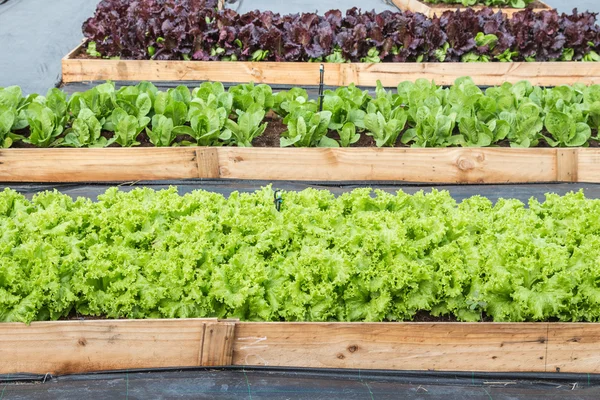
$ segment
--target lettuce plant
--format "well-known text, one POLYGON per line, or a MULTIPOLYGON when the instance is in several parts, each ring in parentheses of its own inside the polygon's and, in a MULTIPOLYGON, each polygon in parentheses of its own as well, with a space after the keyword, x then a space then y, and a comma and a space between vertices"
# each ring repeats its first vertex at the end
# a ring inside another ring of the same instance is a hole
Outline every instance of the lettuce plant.
POLYGON ((231 129, 225 129, 226 122, 228 119, 228 113, 224 107, 217 108, 205 107, 190 110, 190 126, 183 126, 175 128, 176 133, 188 135, 195 139, 195 144, 202 146, 218 146, 231 139, 232 133, 231 129))
POLYGON ((263 134, 267 126, 267 123, 262 123, 265 115, 264 106, 261 104, 255 103, 248 107, 246 111, 242 111, 238 110, 238 117, 236 122, 228 118, 225 122, 225 130, 222 135, 230 138, 232 143, 240 147, 252 147, 252 141, 257 137, 263 134))
POLYGON ((63 141, 61 141, 61 145, 71 147, 105 147, 111 144, 115 140, 113 139, 109 140, 101 135, 102 131, 103 121, 99 121, 91 110, 87 108, 83 108, 73 122, 71 128, 66 130, 66 134, 63 141))
POLYGON ((339 147, 338 143, 333 139, 327 137, 328 127, 330 124, 331 112, 327 111, 315 112, 308 111, 295 115, 287 124, 288 130, 282 134, 280 141, 282 147, 287 147, 293 145, 299 147, 339 147))

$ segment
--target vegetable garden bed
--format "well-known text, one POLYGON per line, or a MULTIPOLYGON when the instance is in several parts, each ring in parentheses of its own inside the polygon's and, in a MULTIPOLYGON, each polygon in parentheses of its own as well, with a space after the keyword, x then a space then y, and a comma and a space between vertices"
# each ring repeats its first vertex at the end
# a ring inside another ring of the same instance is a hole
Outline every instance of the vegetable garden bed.
POLYGON ((1 351, 0 374, 29 373, 71 374, 95 371, 179 367, 216 366, 251 366, 412 370, 513 372, 559 372, 600 373, 600 365, 595 361, 600 338, 600 324, 558 323, 262 323, 191 319, 173 320, 100 320, 15 323, 0 324, 1 351))
POLYGON ((549 86, 577 83, 597 83, 600 79, 600 39, 595 15, 588 13, 559 14, 555 11, 545 17, 527 9, 510 20, 490 9, 449 13, 440 18, 431 18, 409 12, 360 12, 356 7, 345 12, 333 9, 323 15, 311 14, 284 15, 255 11, 240 15, 231 10, 219 11, 200 2, 185 1, 160 3, 149 2, 149 12, 141 14, 115 0, 100 3, 94 16, 84 23, 83 32, 86 42, 63 59, 63 82, 96 80, 169 81, 200 80, 314 85, 319 83, 319 63, 325 63, 325 85, 350 85, 375 86, 378 79, 386 86, 395 86, 399 80, 434 79, 439 84, 451 84, 457 77, 470 75, 478 85, 493 85, 527 79, 535 85, 549 86), (173 21, 173 9, 178 17, 173 21))
MULTIPOLYGON (((456 4, 449 4, 445 2, 438 4, 433 4, 418 0, 393 0, 393 3, 402 10, 421 13, 431 18, 437 15, 438 17, 446 11, 466 10, 464 9, 469 8, 476 10, 480 10, 486 7, 477 5, 466 7, 458 1, 456 4)), ((530 4, 526 7, 534 12, 538 12, 553 9, 545 3, 539 0, 537 0, 530 4)), ((523 8, 499 7, 492 7, 493 11, 496 12, 500 11, 510 17, 517 12, 523 11, 523 8)))
POLYGON ((283 200, 278 209, 273 203, 273 189, 266 187, 254 193, 233 193, 228 197, 200 190, 180 196, 174 188, 157 192, 145 188, 124 192, 112 187, 95 202, 54 192, 42 192, 30 200, 10 189, 0 193, 1 259, 0 320, 0 373, 71 373, 98 370, 197 366, 248 365, 375 369, 420 369, 474 371, 600 372, 596 359, 600 324, 574 321, 599 321, 597 263, 600 252, 597 218, 600 200, 587 199, 580 193, 547 196, 544 202, 531 200, 528 205, 506 198, 494 203, 477 195, 458 203, 446 192, 395 194, 358 189, 337 197, 326 191, 280 192, 283 200), (534 323, 444 322, 390 322, 422 319, 421 312, 435 321, 542 321, 534 323), (249 322, 213 318, 239 318, 249 322))

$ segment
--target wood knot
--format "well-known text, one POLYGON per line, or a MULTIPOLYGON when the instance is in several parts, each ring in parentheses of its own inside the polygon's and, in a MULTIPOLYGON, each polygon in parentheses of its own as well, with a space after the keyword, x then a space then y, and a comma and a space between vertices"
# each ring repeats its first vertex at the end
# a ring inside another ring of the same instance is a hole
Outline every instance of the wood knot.
POLYGON ((337 356, 337 358, 341 360, 345 359, 345 356, 341 353, 340 352, 337 356))
POLYGON ((244 159, 240 156, 236 156, 233 158, 233 162, 236 163, 244 161, 242 160, 244 159))
POLYGON ((347 348, 347 349, 350 353, 354 353, 355 352, 358 350, 358 346, 356 345, 352 345, 347 348))
POLYGON ((574 342, 576 343, 581 341, 581 338, 577 337, 573 337, 575 338, 568 339, 568 342, 574 342))
POLYGON ((86 346, 87 344, 87 340, 84 338, 80 338, 78 341, 78 345, 82 346, 86 346))
POLYGON ((463 171, 468 171, 473 169, 474 168, 474 164, 472 160, 465 158, 460 157, 457 163, 459 169, 463 171))

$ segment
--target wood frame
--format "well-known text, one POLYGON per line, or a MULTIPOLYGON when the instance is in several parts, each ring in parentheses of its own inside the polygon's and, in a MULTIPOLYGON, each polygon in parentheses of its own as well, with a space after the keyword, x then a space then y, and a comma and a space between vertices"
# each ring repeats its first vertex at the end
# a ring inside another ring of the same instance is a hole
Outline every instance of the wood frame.
POLYGON ((98 320, 34 322, 29 325, 18 323, 0 323, 0 374, 29 373, 67 374, 106 370, 209 366, 250 366, 411 370, 514 372, 563 372, 600 373, 597 354, 600 343, 600 324, 587 323, 318 323, 241 322, 211 319, 159 320, 98 320))
POLYGON ((573 148, 567 149, 537 148, 527 149, 505 148, 441 148, 435 149, 395 148, 267 148, 209 147, 139 147, 133 148, 32 149, 0 149, 0 182, 101 182, 179 179, 241 179, 264 180, 331 181, 383 181, 474 184, 493 183, 575 182, 600 183, 600 148, 573 148))
MULTIPOLYGON (((404 11, 418 12, 424 14, 430 18, 434 18, 434 15, 441 16, 442 12, 461 10, 468 8, 478 11, 484 8, 483 6, 477 6, 465 7, 456 0, 457 4, 450 6, 428 4, 419 0, 392 0, 395 6, 404 11)), ((496 7, 491 8, 496 12, 501 11, 509 17, 516 13, 524 10, 524 9, 496 7)), ((541 7, 532 8, 533 12, 538 12, 546 10, 552 10, 552 7, 539 0, 537 1, 541 3, 541 7)))
MULTIPOLYGON (((343 64, 325 63, 324 84, 332 86, 346 86, 353 83, 359 86, 376 86, 378 79, 385 87, 395 87, 402 81, 414 81, 420 78, 431 80, 440 85, 452 85, 457 78, 470 75, 477 85, 500 85, 505 82, 515 82, 528 79, 533 85, 544 86, 552 86, 577 83, 596 84, 600 83, 600 63, 567 62, 451 63, 349 63, 343 64)), ((81 44, 62 59, 62 79, 64 83, 107 80, 122 81, 198 81, 247 82, 274 84, 305 85, 318 85, 320 80, 319 63, 299 62, 248 62, 198 61, 115 60, 75 58, 84 44, 81 44)))

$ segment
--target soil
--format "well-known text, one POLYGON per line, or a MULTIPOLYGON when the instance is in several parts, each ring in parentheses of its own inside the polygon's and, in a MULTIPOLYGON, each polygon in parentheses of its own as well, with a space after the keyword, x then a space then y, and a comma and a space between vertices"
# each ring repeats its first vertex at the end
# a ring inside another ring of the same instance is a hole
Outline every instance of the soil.
POLYGON ((272 117, 265 120, 268 124, 266 129, 264 133, 260 136, 254 139, 252 143, 253 147, 280 147, 280 140, 281 134, 287 130, 287 126, 283 123, 281 119, 272 117))
MULTIPOLYGON (((436 4, 427 3, 422 0, 418 1, 424 4, 428 7, 432 9, 463 9, 468 8, 459 2, 451 4, 448 3, 436 4)), ((539 1, 534 1, 527 6, 527 8, 532 9, 551 9, 550 7, 543 3, 539 1)), ((476 10, 485 6, 480 5, 474 5, 476 6, 467 7, 476 10)), ((495 9, 499 8, 504 9, 513 9, 510 7, 505 7, 491 6, 495 9)))
MULTIPOLYGON (((413 320, 399 321, 400 322, 430 322, 434 323, 455 322, 459 322, 455 316, 451 315, 437 316, 433 316, 425 311, 420 311, 414 316, 413 320)), ((121 319, 128 319, 124 317, 120 318, 109 318, 105 316, 85 316, 74 312, 67 316, 59 318, 58 321, 91 320, 98 320, 121 319)), ((480 322, 494 322, 491 318, 483 314, 480 322)), ((391 322, 389 321, 382 321, 385 322, 391 322)), ((284 320, 279 322, 285 322, 284 320)))

